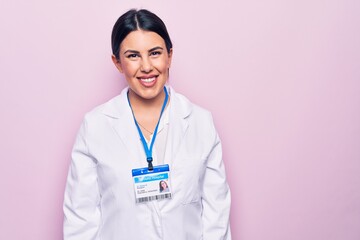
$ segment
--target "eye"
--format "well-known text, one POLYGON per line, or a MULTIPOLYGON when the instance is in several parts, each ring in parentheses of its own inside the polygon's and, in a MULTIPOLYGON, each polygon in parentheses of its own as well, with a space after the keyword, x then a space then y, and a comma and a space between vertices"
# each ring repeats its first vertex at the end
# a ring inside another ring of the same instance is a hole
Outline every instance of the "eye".
POLYGON ((162 52, 160 51, 154 51, 150 53, 150 56, 157 56, 162 54, 162 52))
POLYGON ((139 57, 139 55, 135 53, 127 55, 127 58, 134 59, 138 57, 139 57))

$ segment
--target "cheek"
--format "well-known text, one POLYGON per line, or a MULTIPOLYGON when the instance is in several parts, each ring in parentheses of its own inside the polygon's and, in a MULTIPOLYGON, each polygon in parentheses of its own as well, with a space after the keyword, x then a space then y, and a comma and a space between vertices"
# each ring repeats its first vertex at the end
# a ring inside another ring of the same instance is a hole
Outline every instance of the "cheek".
POLYGON ((153 66, 162 71, 163 72, 167 71, 167 69, 168 69, 170 65, 170 61, 167 60, 169 59, 158 59, 158 60, 153 62, 153 66))
POLYGON ((123 70, 124 74, 128 75, 132 75, 136 73, 138 69, 138 64, 136 63, 128 63, 124 64, 123 70))

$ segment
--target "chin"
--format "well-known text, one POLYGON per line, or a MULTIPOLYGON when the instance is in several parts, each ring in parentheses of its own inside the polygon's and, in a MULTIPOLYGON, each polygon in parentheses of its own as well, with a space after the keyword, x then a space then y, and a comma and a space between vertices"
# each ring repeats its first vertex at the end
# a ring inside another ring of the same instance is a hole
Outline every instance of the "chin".
POLYGON ((164 88, 159 88, 161 89, 144 89, 146 90, 141 89, 138 91, 133 91, 136 96, 137 94, 137 97, 147 100, 151 100, 156 98, 161 95, 162 89, 164 88))

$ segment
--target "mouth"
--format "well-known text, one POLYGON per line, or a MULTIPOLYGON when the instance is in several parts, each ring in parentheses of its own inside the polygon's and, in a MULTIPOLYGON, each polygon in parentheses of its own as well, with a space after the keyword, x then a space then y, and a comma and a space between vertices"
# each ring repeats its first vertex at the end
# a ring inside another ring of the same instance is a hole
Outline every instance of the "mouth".
POLYGON ((154 75, 150 76, 146 76, 138 77, 138 79, 143 86, 148 87, 153 87, 151 86, 155 85, 157 77, 158 77, 157 75, 154 75))
POLYGON ((155 81, 156 77, 151 77, 149 78, 140 78, 139 77, 140 81, 147 83, 150 83, 154 81, 155 81))

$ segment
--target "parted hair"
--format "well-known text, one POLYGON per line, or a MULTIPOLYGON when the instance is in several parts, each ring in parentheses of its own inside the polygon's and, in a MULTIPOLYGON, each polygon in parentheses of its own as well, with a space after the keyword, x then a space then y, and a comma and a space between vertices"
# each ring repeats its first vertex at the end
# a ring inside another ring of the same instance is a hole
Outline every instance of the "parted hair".
POLYGON ((144 9, 137 10, 135 9, 131 9, 119 17, 114 26, 112 32, 111 38, 112 52, 115 57, 119 59, 120 46, 122 42, 131 31, 141 30, 154 32, 161 36, 164 39, 167 50, 169 54, 172 47, 172 43, 166 27, 163 21, 156 15, 148 10, 144 9))

